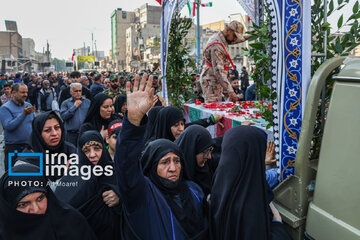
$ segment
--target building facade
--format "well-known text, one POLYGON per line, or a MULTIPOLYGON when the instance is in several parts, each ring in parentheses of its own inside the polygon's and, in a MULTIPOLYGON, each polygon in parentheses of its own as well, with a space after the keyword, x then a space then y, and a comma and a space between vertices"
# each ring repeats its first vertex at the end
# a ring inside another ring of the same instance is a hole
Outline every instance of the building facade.
POLYGON ((111 44, 112 58, 114 62, 113 64, 116 70, 121 70, 125 69, 126 65, 126 29, 131 26, 131 24, 135 23, 135 12, 124 11, 120 8, 114 10, 111 16, 111 44))

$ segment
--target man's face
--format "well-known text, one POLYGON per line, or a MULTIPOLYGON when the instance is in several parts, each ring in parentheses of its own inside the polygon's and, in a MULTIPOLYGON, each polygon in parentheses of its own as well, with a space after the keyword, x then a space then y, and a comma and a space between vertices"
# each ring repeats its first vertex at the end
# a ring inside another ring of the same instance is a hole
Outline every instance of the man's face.
POLYGON ((239 89, 239 81, 237 80, 233 80, 231 83, 232 87, 236 89, 239 89))
POLYGON ((153 78, 153 87, 157 87, 158 85, 158 79, 157 78, 153 78))
POLYGON ((117 89, 119 85, 119 83, 118 79, 114 79, 109 82, 111 82, 110 85, 112 89, 117 89))
POLYGON ((81 77, 77 77, 79 78, 71 78, 71 82, 74 83, 80 83, 81 79, 81 77))
POLYGON ((8 96, 11 94, 11 88, 9 87, 5 87, 4 89, 4 93, 8 96))
POLYGON ((50 83, 48 81, 44 81, 43 86, 44 84, 44 88, 48 89, 50 87, 50 83))
POLYGON ((27 86, 23 85, 22 84, 19 88, 19 90, 17 92, 15 91, 12 92, 13 96, 13 98, 15 101, 20 103, 23 104, 26 99, 28 94, 28 90, 27 86))
POLYGON ((80 100, 82 95, 82 87, 80 86, 73 86, 71 91, 70 92, 71 96, 75 99, 73 100, 80 100))
POLYGON ((88 78, 83 78, 82 85, 86 87, 89 85, 89 81, 88 78))
POLYGON ((122 86, 125 82, 125 78, 120 78, 119 81, 122 86))
POLYGON ((225 37, 226 40, 229 45, 236 44, 237 40, 237 38, 234 31, 230 29, 229 29, 225 37))
POLYGON ((37 78, 39 83, 42 83, 43 79, 40 75, 38 78, 37 78))
POLYGON ((105 88, 109 88, 110 86, 110 81, 107 77, 104 81, 104 86, 105 88))

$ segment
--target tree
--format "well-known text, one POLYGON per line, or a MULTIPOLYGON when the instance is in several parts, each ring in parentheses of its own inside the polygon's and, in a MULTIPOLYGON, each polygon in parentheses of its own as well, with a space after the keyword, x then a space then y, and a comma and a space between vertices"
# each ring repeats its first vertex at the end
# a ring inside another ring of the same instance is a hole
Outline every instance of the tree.
POLYGON ((187 70, 196 69, 195 62, 189 55, 189 51, 185 44, 184 39, 188 33, 192 25, 192 20, 190 19, 180 17, 180 12, 176 10, 170 26, 168 54, 166 76, 168 91, 168 96, 170 101, 172 105, 176 106, 182 109, 182 105, 192 96, 191 81, 191 77, 187 70))

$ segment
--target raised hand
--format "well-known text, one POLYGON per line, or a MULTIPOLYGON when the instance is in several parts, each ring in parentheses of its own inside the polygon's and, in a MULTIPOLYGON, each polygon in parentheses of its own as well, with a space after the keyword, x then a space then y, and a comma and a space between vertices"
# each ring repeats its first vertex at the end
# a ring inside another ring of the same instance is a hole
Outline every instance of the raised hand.
POLYGON ((275 154, 275 146, 274 142, 268 142, 266 151, 265 162, 266 165, 270 165, 276 163, 275 154))
POLYGON ((144 74, 141 81, 140 86, 139 85, 140 76, 138 74, 136 77, 134 83, 133 91, 131 92, 130 87, 131 89, 131 83, 127 82, 126 86, 127 102, 128 120, 134 125, 139 126, 142 119, 146 113, 150 110, 153 105, 154 97, 154 88, 152 88, 153 76, 151 76, 147 80, 148 75, 144 74))

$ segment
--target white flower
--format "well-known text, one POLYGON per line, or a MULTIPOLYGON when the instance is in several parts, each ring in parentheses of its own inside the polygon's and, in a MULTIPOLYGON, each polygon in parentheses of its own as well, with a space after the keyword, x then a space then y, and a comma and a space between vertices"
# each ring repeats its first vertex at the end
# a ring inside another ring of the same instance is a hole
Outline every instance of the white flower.
POLYGON ((296 89, 290 89, 289 92, 290 97, 296 97, 297 91, 294 90, 296 89))
POLYGON ((291 17, 293 17, 297 15, 298 13, 297 9, 296 8, 292 8, 289 13, 291 17))
POLYGON ((297 60, 293 59, 290 63, 291 66, 295 68, 296 68, 298 64, 297 60))
POLYGON ((298 45, 298 41, 296 37, 294 38, 292 38, 290 42, 290 43, 293 47, 298 45))
POLYGON ((290 154, 295 154, 296 152, 295 148, 291 146, 288 146, 287 150, 289 153, 290 154))
POLYGON ((297 119, 293 118, 291 118, 290 121, 290 125, 296 126, 298 122, 297 123, 297 119))

